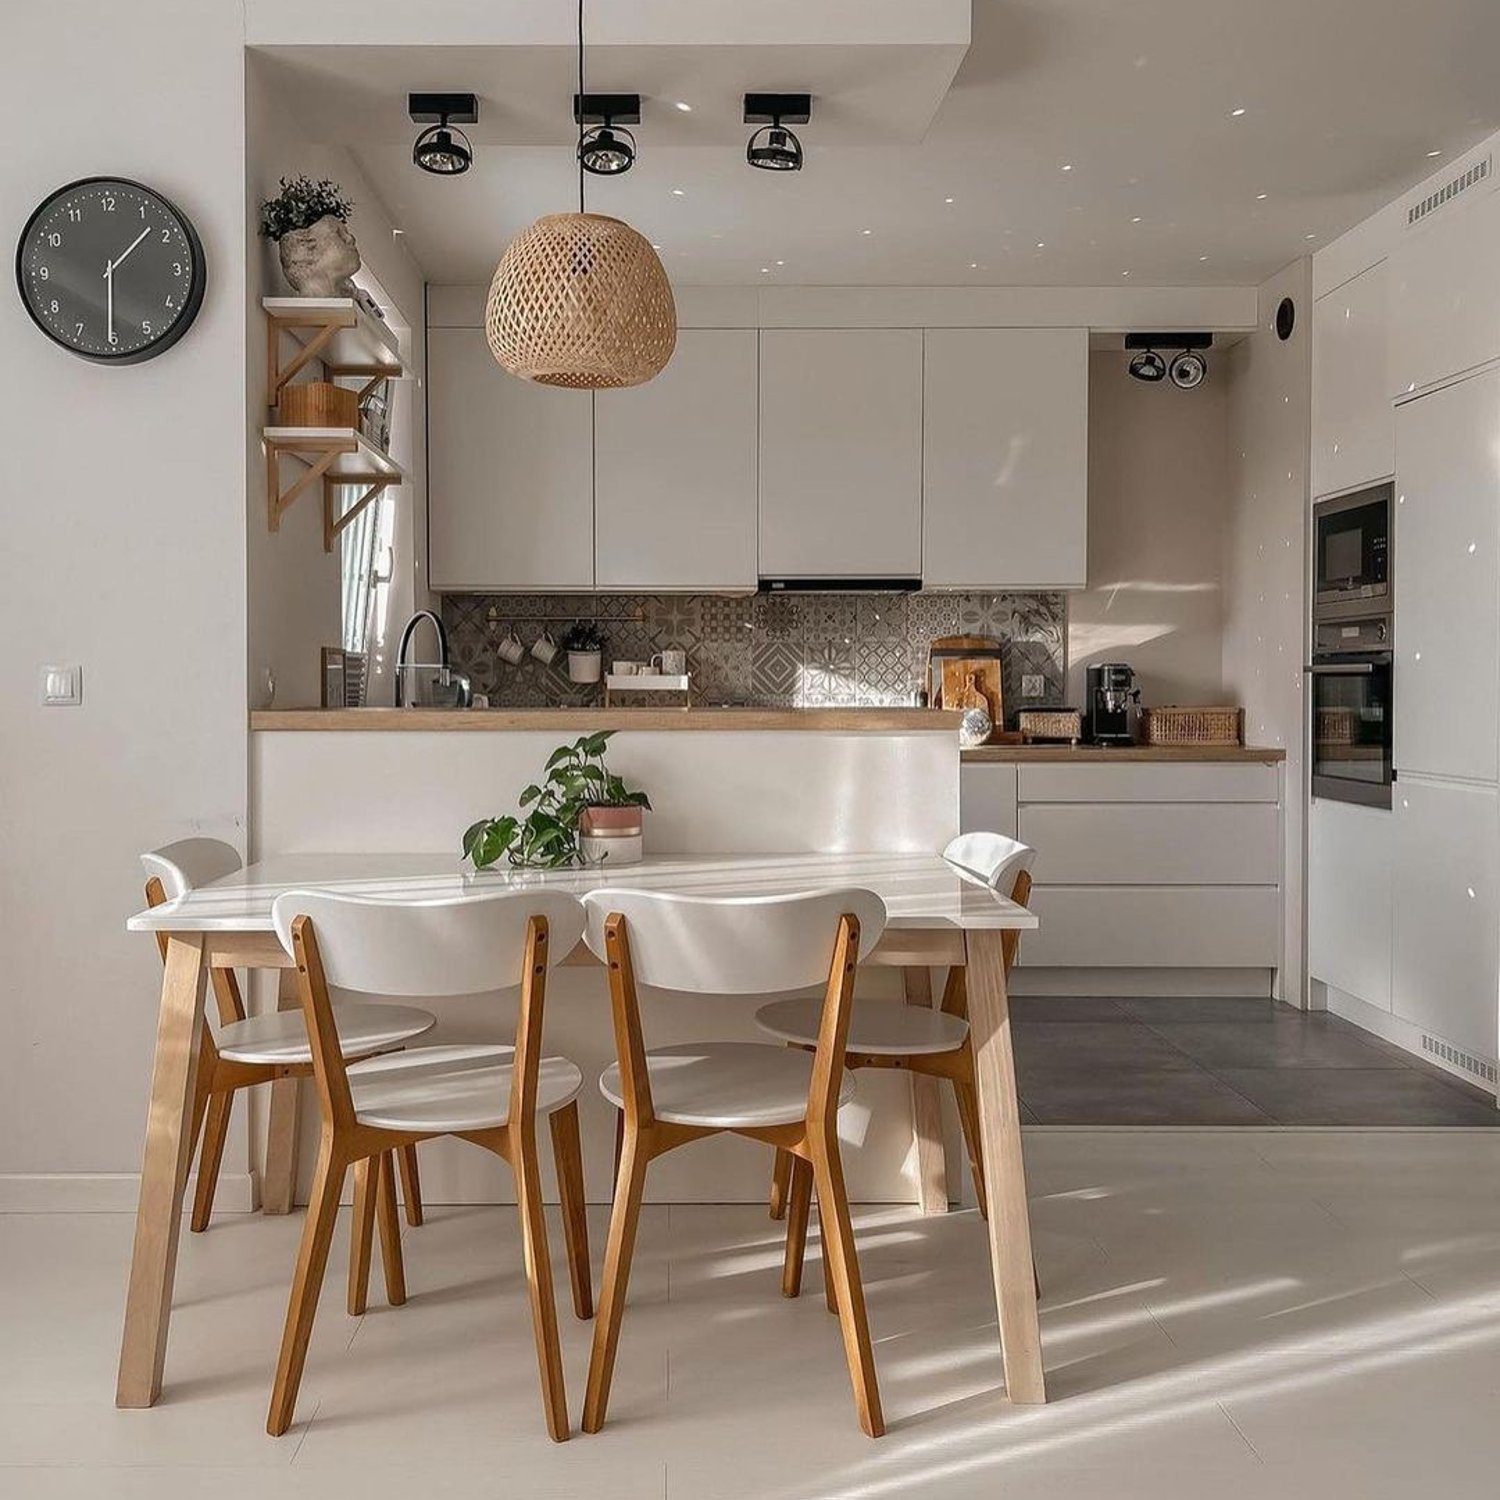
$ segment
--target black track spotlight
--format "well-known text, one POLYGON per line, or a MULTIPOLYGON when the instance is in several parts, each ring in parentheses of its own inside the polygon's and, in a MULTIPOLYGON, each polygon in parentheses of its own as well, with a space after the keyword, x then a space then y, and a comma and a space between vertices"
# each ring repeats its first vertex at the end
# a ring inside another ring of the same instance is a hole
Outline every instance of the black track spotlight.
POLYGON ((811 96, 806 94, 748 93, 744 97, 744 123, 758 126, 747 142, 746 157, 748 164, 759 169, 779 171, 799 171, 804 161, 803 147, 795 133, 786 128, 786 123, 805 124, 810 120, 811 96))
POLYGON ((585 171, 595 175, 619 175, 629 170, 636 160, 637 148, 633 133, 624 126, 640 123, 640 96, 636 94, 590 94, 574 95, 574 118, 577 123, 589 126, 580 137, 577 150, 580 164, 585 171))
POLYGON ((1143 349, 1135 354, 1129 363, 1128 372, 1135 379, 1149 383, 1156 383, 1161 381, 1167 373, 1166 363, 1158 353, 1149 349, 1143 349))
POLYGON ((1168 368, 1168 375, 1173 384, 1181 389, 1192 389, 1201 384, 1207 373, 1207 363, 1202 355, 1193 351, 1185 350, 1175 355, 1168 368))
POLYGON ((478 99, 473 93, 413 93, 408 96, 409 116, 413 122, 427 126, 418 136, 413 146, 412 159, 416 166, 434 175, 455 176, 467 171, 472 164, 474 156, 473 147, 464 131, 455 127, 460 124, 472 124, 478 121, 478 99))

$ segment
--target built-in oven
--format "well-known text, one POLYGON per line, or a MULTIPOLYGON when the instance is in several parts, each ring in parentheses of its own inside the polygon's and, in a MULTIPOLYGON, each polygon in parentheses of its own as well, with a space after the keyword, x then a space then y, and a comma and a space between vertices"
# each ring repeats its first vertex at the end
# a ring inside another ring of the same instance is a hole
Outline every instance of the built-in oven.
POLYGON ((1393 485, 1386 483, 1317 503, 1314 509, 1314 619, 1355 618, 1389 612, 1391 605, 1391 546, 1393 485))
POLYGON ((1310 687, 1311 756, 1311 795, 1389 809, 1394 775, 1392 752, 1392 661, 1390 616, 1384 614, 1362 618, 1324 619, 1314 621, 1314 657, 1306 669, 1310 687))

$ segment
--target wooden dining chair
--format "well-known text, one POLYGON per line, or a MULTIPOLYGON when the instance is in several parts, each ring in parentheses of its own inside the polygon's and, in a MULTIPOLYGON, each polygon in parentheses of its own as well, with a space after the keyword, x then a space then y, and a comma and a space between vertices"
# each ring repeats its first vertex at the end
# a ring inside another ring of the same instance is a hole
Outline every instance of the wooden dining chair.
MULTIPOLYGON (((299 1253, 267 1423, 268 1433, 281 1436, 291 1424, 345 1176, 354 1168, 355 1196, 349 1299, 362 1299, 376 1208, 390 1212, 391 1153, 437 1136, 454 1135, 501 1156, 513 1171, 548 1434, 565 1441, 569 1428, 536 1143, 537 1117, 547 1116, 553 1140, 575 1312, 580 1319, 593 1315, 576 1099, 583 1078, 567 1058, 542 1056, 546 973, 575 947, 584 928, 584 909, 575 897, 557 890, 522 890, 432 901, 399 901, 311 891, 286 892, 272 906, 276 932, 296 962, 323 1124, 313 1189, 299 1253), (516 1045, 429 1045, 346 1065, 328 987, 368 994, 459 996, 520 986, 516 1045)), ((387 1244, 386 1281, 404 1287, 399 1236, 387 1244)))
MULTIPOLYGON (((824 1217, 828 1260, 859 1422, 872 1438, 884 1432, 883 1418, 837 1136, 837 1113, 854 1091, 843 1062, 858 954, 877 943, 886 923, 884 904, 872 891, 847 889, 771 898, 695 897, 607 888, 587 895, 586 943, 608 966, 618 1061, 600 1077, 601 1092, 623 1113, 621 1150, 584 1407, 583 1430, 597 1433, 605 1420, 648 1164, 659 1155, 725 1131, 770 1144, 792 1157, 797 1178, 816 1183, 824 1217), (768 993, 823 985, 818 1034, 812 1054, 758 1042, 723 1041, 645 1049, 638 995, 639 985, 708 996, 768 993)), ((784 1279, 802 1262, 788 1242, 784 1279)))
MULTIPOLYGON (((288 1077, 312 1075, 312 1050, 300 1009, 247 1017, 235 970, 215 967, 208 972, 218 1013, 218 1027, 204 1030, 191 1122, 194 1145, 201 1139, 197 1180, 189 1223, 192 1232, 202 1233, 210 1223, 234 1097, 239 1090, 288 1077)), ((148 906, 155 907, 241 870, 242 860, 232 845, 213 839, 191 837, 141 855, 147 878, 145 893, 148 906)), ((337 1019, 341 1047, 346 1058, 363 1058, 398 1047, 432 1029, 437 1020, 431 1012, 405 1005, 351 1003, 338 1006, 337 1019)), ((407 1217, 413 1225, 422 1222, 415 1147, 402 1152, 401 1165, 407 1217)), ((157 935, 163 963, 166 959, 167 935, 157 935)))
MULTIPOLYGON (((849 1069, 894 1068, 945 1079, 951 1082, 981 1217, 987 1215, 972 1047, 969 1029, 965 969, 956 965, 949 970, 940 1008, 873 1002, 855 1005, 850 1023, 845 1064, 849 1069)), ((1030 896, 1032 848, 1000 834, 982 832, 958 836, 945 847, 944 858, 962 874, 1024 905, 1030 896)), ((817 1045, 821 1019, 816 1001, 792 998, 769 1003, 758 1011, 755 1021, 762 1031, 796 1048, 811 1049, 817 1045)), ((789 1154, 779 1152, 773 1172, 770 1206, 771 1218, 782 1219, 794 1208, 805 1218, 807 1204, 792 1205, 793 1163, 789 1154)), ((1004 966, 1008 976, 1018 948, 1019 931, 1006 931, 1002 944, 1004 966)), ((799 1185, 805 1199, 807 1183, 799 1185)))

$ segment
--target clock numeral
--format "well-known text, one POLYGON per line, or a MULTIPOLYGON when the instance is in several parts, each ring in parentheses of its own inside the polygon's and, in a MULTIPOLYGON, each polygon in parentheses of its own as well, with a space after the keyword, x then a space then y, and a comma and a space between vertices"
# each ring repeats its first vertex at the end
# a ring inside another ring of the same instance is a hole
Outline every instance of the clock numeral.
POLYGON ((139 211, 139 216, 143 221, 146 217, 146 207, 144 203, 141 203, 139 211))
POLYGON ((82 321, 75 323, 75 337, 81 338, 83 334, 84 325, 82 321))
POLYGON ((141 327, 143 335, 150 336, 152 332, 152 324, 150 320, 143 320, 141 327))
POLYGON ((171 233, 170 229, 165 229, 162 231, 161 238, 163 243, 169 243, 171 239, 171 233))
POLYGON ((174 261, 172 264, 172 274, 175 276, 181 276, 183 273, 183 267, 181 261, 174 261))
POLYGON ((44 265, 37 268, 37 273, 40 279, 44 281, 49 279, 50 275, 49 267, 44 265))
POLYGON ((119 341, 117 332, 112 331, 107 334, 109 344, 113 346, 118 344, 119 341))
POLYGON ((49 245, 54 248, 59 248, 62 244, 62 236, 60 232, 53 231, 46 234, 46 239, 49 245))
POLYGON ((164 304, 167 308, 171 308, 175 306, 174 300, 171 296, 167 296, 164 304))
POLYGON ((82 216, 82 209, 75 206, 70 206, 67 211, 69 220, 73 222, 81 222, 82 216))
POLYGON ((116 207, 116 199, 114 195, 106 193, 102 195, 101 202, 103 209, 108 212, 114 212, 116 207))
POLYGON ((53 299, 50 304, 50 312, 55 315, 59 312, 60 308, 59 302, 57 299, 53 299))

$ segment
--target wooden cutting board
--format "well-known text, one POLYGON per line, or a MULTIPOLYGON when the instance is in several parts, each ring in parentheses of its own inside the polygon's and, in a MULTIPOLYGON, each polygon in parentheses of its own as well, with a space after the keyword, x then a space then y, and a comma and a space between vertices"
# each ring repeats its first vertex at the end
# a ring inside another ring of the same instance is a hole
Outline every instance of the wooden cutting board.
POLYGON ((942 658, 942 708, 985 707, 996 729, 1004 726, 1001 660, 991 657, 942 658))

